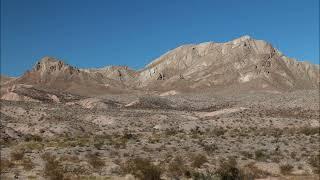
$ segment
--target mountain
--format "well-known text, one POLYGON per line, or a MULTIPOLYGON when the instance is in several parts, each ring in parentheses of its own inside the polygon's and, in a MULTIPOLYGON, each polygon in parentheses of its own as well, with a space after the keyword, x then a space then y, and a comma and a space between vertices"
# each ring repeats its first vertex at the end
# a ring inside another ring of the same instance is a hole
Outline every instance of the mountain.
POLYGON ((315 88, 319 86, 319 66, 310 64, 305 62, 299 62, 293 59, 288 58, 270 44, 264 41, 252 39, 248 36, 244 36, 229 42, 223 43, 208 42, 195 45, 185 45, 170 51, 152 62, 143 69, 140 73, 139 79, 141 82, 141 86, 153 87, 155 79, 165 79, 156 85, 156 87, 166 89, 170 87, 174 89, 187 89, 191 90, 212 88, 217 89, 222 89, 234 87, 248 89, 271 89, 282 90, 305 89, 315 88))
POLYGON ((248 36, 244 36, 234 40, 223 43, 208 42, 199 44, 184 45, 170 51, 156 59, 149 64, 144 68, 138 71, 133 70, 125 66, 109 66, 104 68, 90 69, 79 69, 54 58, 46 57, 37 62, 33 69, 27 72, 23 75, 5 84, 4 88, 16 84, 27 84, 37 88, 64 91, 82 95, 97 95, 111 93, 120 93, 129 92, 133 90, 142 91, 166 91, 175 90, 180 92, 209 91, 219 92, 242 91, 258 91, 262 90, 271 91, 281 91, 303 89, 310 89, 319 88, 319 65, 315 65, 305 62, 300 62, 294 59, 288 58, 270 44, 262 40, 256 40, 248 36))
POLYGON ((112 73, 117 72, 118 69, 108 70, 82 70, 67 64, 57 59, 50 57, 45 57, 38 61, 32 70, 26 72, 20 77, 15 80, 10 84, 25 84, 32 85, 35 87, 43 89, 47 89, 70 92, 77 94, 85 95, 90 94, 103 94, 107 92, 110 93, 116 93, 123 92, 125 85, 124 83, 120 83, 116 78, 112 78, 112 73))

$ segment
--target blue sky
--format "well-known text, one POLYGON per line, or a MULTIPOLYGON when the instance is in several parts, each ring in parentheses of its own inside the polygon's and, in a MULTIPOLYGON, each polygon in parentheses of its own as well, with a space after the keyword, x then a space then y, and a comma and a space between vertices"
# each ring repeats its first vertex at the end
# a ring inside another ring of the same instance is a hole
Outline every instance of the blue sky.
POLYGON ((248 34, 254 38, 268 41, 285 54, 291 57, 319 64, 319 0, 200 0, 1 0, 1 74, 17 76, 22 74, 44 56, 52 56, 63 60, 78 67, 103 67, 109 65, 127 65, 136 69, 142 68, 146 64, 169 50, 183 44, 210 41, 222 42, 231 40, 240 36, 248 34))

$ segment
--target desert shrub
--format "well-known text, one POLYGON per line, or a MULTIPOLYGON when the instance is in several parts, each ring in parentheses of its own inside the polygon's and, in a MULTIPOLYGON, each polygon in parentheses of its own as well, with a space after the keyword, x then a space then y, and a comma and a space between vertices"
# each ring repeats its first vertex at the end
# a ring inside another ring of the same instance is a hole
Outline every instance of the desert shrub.
POLYGON ((261 149, 257 150, 255 152, 255 159, 259 161, 264 161, 268 159, 269 157, 269 156, 266 151, 267 150, 261 149))
POLYGON ((23 148, 25 148, 27 150, 39 150, 43 149, 44 145, 40 142, 34 141, 30 141, 22 144, 23 148))
POLYGON ((10 160, 4 158, 0 158, 0 169, 1 173, 4 172, 9 169, 13 167, 14 166, 14 162, 13 164, 10 160))
POLYGON ((80 160, 78 156, 70 155, 65 155, 61 157, 60 156, 60 161, 64 161, 76 163, 80 162, 80 160))
POLYGON ((208 162, 208 160, 206 156, 202 154, 198 154, 193 156, 192 157, 191 161, 192 160, 191 166, 193 167, 200 168, 204 163, 208 162))
POLYGON ((217 128, 209 129, 208 128, 207 133, 210 137, 216 137, 223 136, 227 131, 227 130, 221 127, 217 128))
POLYGON ((41 157, 44 159, 45 163, 44 172, 45 176, 51 180, 59 180, 63 179, 64 176, 63 169, 58 159, 53 155, 46 153, 41 157))
POLYGON ((165 130, 165 135, 168 136, 173 136, 179 133, 179 131, 177 129, 173 128, 168 128, 166 129, 165 130))
POLYGON ((241 180, 241 173, 240 169, 238 169, 236 160, 234 159, 228 159, 228 160, 220 162, 220 166, 217 170, 217 173, 221 180, 241 180))
POLYGON ((43 138, 41 137, 42 136, 29 134, 25 136, 25 141, 31 141, 42 142, 43 140, 43 138))
POLYGON ((259 169, 255 166, 255 163, 251 162, 253 163, 250 163, 246 165, 242 168, 240 173, 241 173, 242 180, 243 179, 259 179, 268 177, 271 174, 267 172, 259 169))
POLYGON ((315 134, 320 134, 320 129, 317 127, 306 127, 308 126, 300 128, 300 133, 305 134, 306 136, 317 135, 315 134))
POLYGON ((93 144, 95 148, 99 150, 103 147, 104 143, 104 141, 96 141, 98 142, 94 142, 94 144, 93 144))
POLYGON ((11 160, 17 161, 18 160, 22 160, 25 154, 25 153, 24 149, 16 149, 12 151, 11 150, 10 157, 11 155, 11 160))
POLYGON ((160 180, 160 177, 162 173, 162 169, 160 167, 153 164, 147 159, 139 158, 135 158, 130 160, 129 160, 125 163, 127 164, 122 165, 122 170, 124 173, 128 173, 132 174, 136 177, 142 180, 160 180))
POLYGON ((185 165, 185 163, 182 157, 180 156, 178 156, 174 158, 168 165, 168 172, 173 178, 177 178, 185 175, 188 173, 188 169, 185 165))
POLYGON ((22 166, 23 166, 25 170, 29 171, 29 170, 33 169, 34 165, 34 164, 30 158, 24 158, 22 161, 22 166))
POLYGON ((318 155, 314 155, 309 158, 309 163, 314 169, 313 168, 314 173, 319 174, 320 174, 320 154, 316 154, 318 155))
POLYGON ((243 151, 239 152, 242 153, 240 154, 247 158, 250 159, 254 158, 253 157, 253 154, 247 151, 243 151))
POLYGON ((292 165, 288 164, 284 164, 280 166, 281 173, 284 174, 289 174, 292 170, 294 167, 292 165))
POLYGON ((96 168, 100 168, 104 166, 105 164, 105 162, 97 155, 99 154, 87 154, 86 156, 90 165, 92 165, 92 167, 96 168))
POLYGON ((195 180, 218 180, 218 176, 215 174, 211 172, 204 172, 206 173, 202 172, 193 172, 192 175, 192 179, 195 180))
POLYGON ((140 97, 139 100, 139 104, 135 105, 138 107, 141 108, 146 108, 155 109, 153 108, 160 109, 170 109, 174 108, 170 105, 173 104, 170 100, 161 97, 151 96, 146 96, 144 97, 140 97))
POLYGON ((208 153, 212 153, 216 151, 218 148, 216 144, 204 144, 202 145, 204 150, 208 153))
POLYGON ((159 143, 160 142, 162 137, 161 134, 157 133, 151 133, 153 134, 149 137, 148 138, 148 143, 155 144, 155 143, 159 143))

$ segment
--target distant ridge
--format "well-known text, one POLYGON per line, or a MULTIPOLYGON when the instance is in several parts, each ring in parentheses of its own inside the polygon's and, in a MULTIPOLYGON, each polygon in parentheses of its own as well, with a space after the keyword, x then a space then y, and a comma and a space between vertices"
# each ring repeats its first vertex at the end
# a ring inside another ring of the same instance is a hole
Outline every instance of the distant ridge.
POLYGON ((135 71, 126 66, 109 66, 104 68, 90 69, 79 69, 67 64, 60 60, 50 57, 44 57, 30 70, 20 77, 13 79, 1 76, 1 83, 4 88, 17 84, 28 84, 36 87, 47 88, 79 94, 88 95, 129 92, 133 90, 144 91, 164 91, 175 90, 180 92, 209 91, 259 91, 268 90, 282 91, 302 89, 310 89, 319 88, 319 66, 305 62, 300 62, 285 56, 266 41, 254 39, 246 35, 230 41, 223 43, 208 42, 197 44, 184 45, 170 51, 151 62, 141 70, 135 71))

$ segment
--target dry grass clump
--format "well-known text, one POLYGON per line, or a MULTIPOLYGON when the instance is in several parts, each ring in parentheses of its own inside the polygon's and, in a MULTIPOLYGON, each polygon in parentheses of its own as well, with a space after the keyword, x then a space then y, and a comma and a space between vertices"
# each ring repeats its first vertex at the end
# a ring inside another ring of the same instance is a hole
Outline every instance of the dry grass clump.
POLYGON ((94 153, 96 154, 87 154, 86 156, 88 160, 89 163, 93 168, 98 169, 104 166, 105 164, 105 162, 97 155, 99 154, 94 153))
POLYGON ((235 159, 227 159, 229 160, 222 161, 220 162, 220 166, 217 171, 218 176, 223 180, 240 180, 241 178, 241 172, 239 168, 237 167, 237 163, 235 159))
POLYGON ((314 155, 309 158, 309 164, 314 168, 313 171, 314 173, 319 174, 320 174, 320 154, 316 154, 318 155, 314 155))
POLYGON ((182 157, 180 156, 176 156, 168 165, 168 170, 167 168, 168 173, 171 177, 176 179, 182 176, 190 176, 190 173, 187 166, 184 164, 186 164, 182 157))
POLYGON ((257 150, 255 152, 255 159, 258 161, 265 161, 270 158, 266 151, 267 150, 261 149, 257 150))
POLYGON ((14 166, 14 162, 13 164, 10 160, 4 158, 0 158, 0 169, 1 173, 5 172, 6 171, 14 166))
POLYGON ((222 136, 228 131, 222 127, 218 127, 216 128, 210 129, 206 129, 206 134, 210 137, 217 137, 222 136))
POLYGON ((10 154, 11 160, 16 161, 21 160, 23 159, 25 154, 25 150, 23 149, 14 149, 16 150, 12 150, 10 154))
POLYGON ((129 160, 124 164, 122 166, 122 171, 127 174, 132 174, 137 178, 143 180, 159 180, 161 179, 162 169, 158 166, 150 162, 150 160, 141 158, 136 158, 129 160))
POLYGON ((172 104, 174 103, 169 100, 165 98, 153 96, 147 96, 143 97, 140 97, 139 99, 139 103, 134 106, 138 108, 156 109, 173 109, 172 104))
POLYGON ((310 136, 320 134, 320 130, 319 127, 310 127, 306 126, 304 127, 303 127, 299 129, 300 133, 307 135, 305 136, 310 136))
POLYGON ((24 158, 22 161, 21 165, 23 166, 25 170, 29 171, 29 170, 33 169, 34 165, 34 164, 30 158, 24 158))
POLYGON ((269 176, 271 174, 267 172, 259 169, 256 167, 254 162, 253 162, 251 163, 250 163, 246 165, 241 169, 241 174, 243 175, 241 175, 243 179, 256 179, 265 178, 269 176))
POLYGON ((292 165, 288 164, 284 164, 280 166, 280 170, 282 174, 286 174, 284 175, 290 174, 290 173, 294 167, 292 165))
POLYGON ((208 162, 208 160, 206 156, 202 154, 197 154, 193 156, 192 157, 191 162, 192 160, 191 166, 193 167, 200 168, 204 163, 208 162))
POLYGON ((51 180, 59 180, 63 179, 64 176, 62 164, 61 166, 60 162, 55 156, 48 153, 45 153, 42 157, 45 162, 44 172, 45 176, 51 180))

